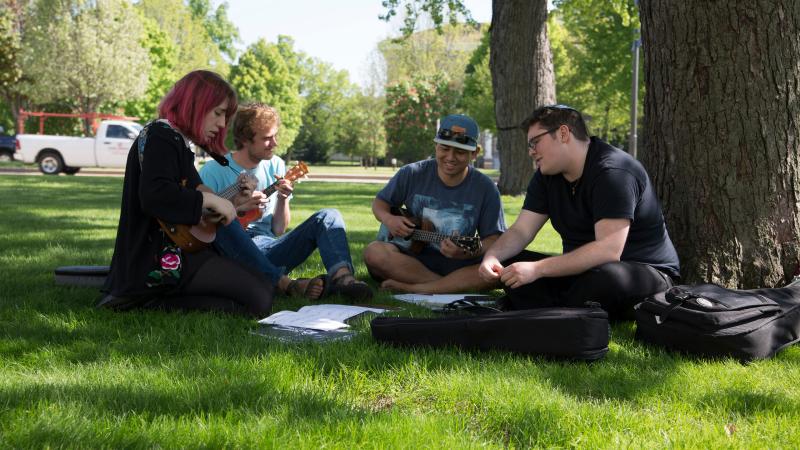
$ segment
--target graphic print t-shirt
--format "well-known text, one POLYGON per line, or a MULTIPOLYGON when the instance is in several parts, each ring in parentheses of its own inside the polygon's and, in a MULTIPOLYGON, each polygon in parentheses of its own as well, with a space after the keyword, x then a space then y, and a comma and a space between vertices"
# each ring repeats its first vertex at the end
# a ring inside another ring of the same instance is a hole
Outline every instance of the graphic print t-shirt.
MULTIPOLYGON (((277 176, 285 176, 286 168, 284 160, 275 155, 270 160, 262 160, 254 169, 245 169, 238 164, 229 152, 226 156, 230 165, 227 168, 212 160, 207 162, 200 171, 203 183, 216 192, 220 192, 236 182, 239 173, 246 172, 255 177, 258 181, 256 189, 262 191, 275 182, 277 176)), ((252 222, 248 226, 248 230, 258 235, 263 235, 275 238, 272 228, 272 219, 276 203, 277 192, 273 194, 263 210, 263 214, 261 218, 252 222)))
MULTIPOLYGON (((437 162, 433 159, 410 164, 403 167, 376 196, 392 206, 404 206, 415 216, 431 221, 437 232, 450 235, 454 232, 464 236, 473 236, 477 232, 481 239, 504 232, 506 228, 503 215, 503 209, 498 189, 489 177, 470 167, 466 179, 457 186, 446 186, 437 175, 437 162)), ((438 248, 438 244, 431 244, 438 248)))

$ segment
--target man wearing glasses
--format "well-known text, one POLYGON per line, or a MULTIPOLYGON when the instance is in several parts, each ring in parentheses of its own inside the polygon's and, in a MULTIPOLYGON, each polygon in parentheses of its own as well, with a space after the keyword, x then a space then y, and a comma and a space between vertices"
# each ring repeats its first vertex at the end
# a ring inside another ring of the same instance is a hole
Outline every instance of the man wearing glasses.
POLYGON ((629 318, 634 305, 648 295, 668 289, 679 276, 678 258, 668 234, 660 205, 648 176, 642 165, 628 154, 594 137, 590 137, 581 113, 564 105, 539 107, 521 126, 527 134, 529 153, 536 163, 537 170, 529 184, 523 208, 517 220, 484 256, 478 274, 486 281, 500 281, 506 289, 511 308, 520 309, 544 306, 580 306, 587 301, 599 302, 612 318, 629 318), (525 250, 548 219, 562 238, 563 254, 555 256, 525 250))
POLYGON ((499 191, 492 180, 471 166, 477 155, 478 127, 474 120, 464 115, 450 115, 441 119, 436 137, 435 158, 412 163, 402 167, 374 199, 372 207, 374 215, 382 223, 377 240, 365 247, 364 258, 371 275, 382 283, 383 288, 406 292, 449 293, 477 290, 497 285, 494 280, 488 282, 481 279, 477 272, 481 257, 506 228, 499 191), (406 208, 410 217, 399 216, 396 209, 402 206, 406 208), (422 220, 422 231, 411 217, 422 220))

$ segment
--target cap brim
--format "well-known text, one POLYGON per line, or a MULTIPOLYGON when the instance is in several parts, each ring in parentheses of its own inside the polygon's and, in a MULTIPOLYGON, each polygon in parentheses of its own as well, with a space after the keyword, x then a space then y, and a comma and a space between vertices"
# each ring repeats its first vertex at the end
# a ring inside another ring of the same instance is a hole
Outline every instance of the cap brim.
POLYGON ((433 141, 436 143, 452 147, 469 151, 475 151, 477 146, 475 145, 462 144, 454 141, 446 140, 438 138, 434 138, 433 141))

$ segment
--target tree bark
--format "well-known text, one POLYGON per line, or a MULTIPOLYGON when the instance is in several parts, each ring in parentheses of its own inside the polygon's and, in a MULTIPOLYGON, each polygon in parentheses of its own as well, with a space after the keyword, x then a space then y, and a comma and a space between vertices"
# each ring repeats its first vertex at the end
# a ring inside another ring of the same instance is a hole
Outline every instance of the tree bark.
POLYGON ((798 153, 800 139, 800 2, 793 0, 676 1, 662 0, 641 0, 640 5, 645 61, 645 132, 648 144, 642 156, 663 203, 668 229, 679 253, 685 282, 709 281, 740 288, 782 285, 797 271, 800 251, 800 164, 798 153))
POLYGON ((496 123, 498 127, 497 145, 501 164, 498 187, 502 193, 516 195, 524 192, 533 173, 533 162, 528 156, 525 134, 518 129, 502 129, 519 125, 537 106, 555 103, 555 83, 552 56, 546 28, 547 0, 493 0, 493 8, 490 47, 490 64, 495 102, 496 123))

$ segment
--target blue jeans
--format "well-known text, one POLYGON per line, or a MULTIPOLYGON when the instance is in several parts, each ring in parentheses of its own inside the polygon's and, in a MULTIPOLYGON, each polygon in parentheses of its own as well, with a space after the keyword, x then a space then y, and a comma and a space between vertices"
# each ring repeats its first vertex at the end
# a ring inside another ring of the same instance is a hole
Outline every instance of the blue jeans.
POLYGON ((281 276, 289 272, 302 263, 318 248, 323 263, 328 273, 332 274, 344 267, 354 273, 348 242, 346 237, 344 221, 337 209, 322 209, 311 216, 292 231, 277 238, 263 235, 257 235, 243 230, 238 222, 218 229, 215 245, 223 254, 242 263, 252 266, 264 273, 276 283, 281 276))

